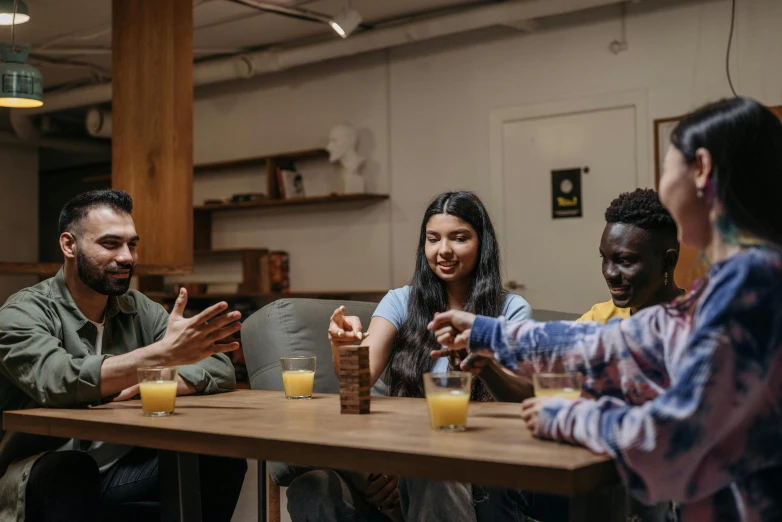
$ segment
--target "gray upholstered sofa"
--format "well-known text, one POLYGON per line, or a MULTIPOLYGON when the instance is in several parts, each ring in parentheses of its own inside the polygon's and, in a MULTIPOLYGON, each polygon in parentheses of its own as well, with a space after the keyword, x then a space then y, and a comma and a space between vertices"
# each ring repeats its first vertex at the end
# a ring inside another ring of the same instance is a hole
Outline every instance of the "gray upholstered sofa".
MULTIPOLYGON (((331 314, 340 305, 346 305, 348 314, 360 316, 364 329, 368 327, 377 303, 365 302, 283 298, 275 301, 256 312, 245 321, 241 332, 242 344, 252 390, 283 390, 280 362, 280 356, 317 356, 314 389, 314 393, 339 393, 339 383, 333 368, 330 344, 326 335, 331 314)), ((281 502, 279 489, 267 476, 266 466, 259 466, 259 495, 267 495, 269 522, 279 522, 281 502)), ((578 319, 579 315, 539 310, 533 312, 533 318, 543 321, 578 319)), ((387 387, 384 381, 385 372, 372 389, 372 395, 387 395, 387 387)), ((260 509, 266 510, 262 502, 260 509)))
MULTIPOLYGON (((368 326, 377 303, 366 302, 284 298, 275 301, 255 313, 244 322, 242 330, 242 344, 252 389, 271 390, 283 390, 280 366, 280 357, 302 355, 317 357, 317 368, 315 376, 314 393, 339 393, 339 383, 333 368, 330 344, 327 337, 327 330, 331 314, 339 305, 345 305, 349 315, 359 315, 365 330, 368 326)), ((532 315, 537 321, 576 320, 580 315, 553 311, 535 310, 532 315)), ((373 389, 373 394, 385 395, 387 389, 382 377, 373 389)))
MULTIPOLYGON (((333 368, 331 349, 327 336, 327 331, 331 315, 337 307, 345 304, 348 314, 359 316, 366 330, 378 303, 308 299, 295 299, 283 298, 275 301, 255 313, 244 322, 242 330, 242 344, 252 389, 267 390, 283 390, 279 357, 294 356, 316 356, 316 370, 313 392, 318 393, 339 393, 339 382, 333 368)), ((385 395, 387 389, 381 378, 373 389, 373 394, 385 395)))

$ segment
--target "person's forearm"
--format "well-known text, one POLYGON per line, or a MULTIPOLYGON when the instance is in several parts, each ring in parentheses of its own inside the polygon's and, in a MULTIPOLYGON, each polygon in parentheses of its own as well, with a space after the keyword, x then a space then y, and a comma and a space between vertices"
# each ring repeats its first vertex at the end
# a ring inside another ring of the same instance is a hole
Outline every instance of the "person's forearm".
POLYGON ((534 396, 534 392, 533 387, 529 380, 514 373, 502 367, 497 361, 493 360, 485 367, 479 375, 479 378, 496 401, 501 402, 521 402, 526 399, 534 396))
POLYGON ((180 376, 178 376, 177 381, 178 384, 177 389, 177 395, 191 395, 196 393, 197 389, 195 386, 180 376))
POLYGON ((141 367, 164 366, 168 363, 162 353, 161 342, 137 349, 125 354, 106 358, 101 366, 100 387, 102 397, 110 396, 120 392, 138 383, 137 369, 141 367))

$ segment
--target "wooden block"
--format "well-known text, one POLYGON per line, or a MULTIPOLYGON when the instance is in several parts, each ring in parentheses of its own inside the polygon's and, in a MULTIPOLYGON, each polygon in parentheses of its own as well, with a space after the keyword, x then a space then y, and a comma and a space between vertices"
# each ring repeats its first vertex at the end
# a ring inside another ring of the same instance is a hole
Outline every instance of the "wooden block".
POLYGON ((370 380, 368 372, 367 374, 360 375, 362 374, 348 375, 340 375, 339 380, 342 383, 360 383, 365 382, 369 385, 370 380))
POLYGON ((365 400, 369 400, 371 395, 368 391, 340 391, 340 400, 353 400, 358 399, 365 400))
POLYGON ((340 385, 340 390, 348 391, 352 391, 361 389, 365 388, 370 389, 371 387, 368 380, 360 379, 346 379, 341 381, 340 385))
POLYGON ((369 361, 369 357, 349 357, 339 357, 340 366, 348 364, 357 364, 368 365, 369 361))
POLYGON ((341 406, 360 406, 369 405, 371 401, 367 398, 357 398, 355 399, 340 401, 341 406))
POLYGON ((340 390, 340 400, 349 400, 356 399, 369 400, 370 394, 368 390, 361 391, 355 390, 357 391, 344 391, 340 390))
POLYGON ((339 382, 365 382, 363 381, 369 382, 369 372, 364 373, 355 373, 346 375, 340 374, 339 378, 339 382))
POLYGON ((346 382, 344 383, 339 383, 339 393, 344 393, 361 392, 368 393, 372 388, 369 383, 357 382, 346 382))
POLYGON ((370 372, 369 368, 356 368, 354 369, 340 369, 339 376, 340 380, 343 378, 363 378, 370 379, 370 372))
POLYGON ((355 375, 370 374, 370 367, 356 368, 344 368, 340 367, 339 375, 341 376, 349 377, 355 375))
POLYGON ((358 370, 369 369, 369 365, 368 361, 364 362, 358 361, 348 361, 340 360, 340 371, 347 370, 358 370))
POLYGON ((368 402, 366 405, 356 406, 350 406, 342 405, 339 413, 346 414, 370 414, 370 407, 368 402))
POLYGON ((347 347, 341 347, 339 350, 339 354, 340 358, 347 357, 368 357, 368 347, 364 346, 349 346, 347 347))

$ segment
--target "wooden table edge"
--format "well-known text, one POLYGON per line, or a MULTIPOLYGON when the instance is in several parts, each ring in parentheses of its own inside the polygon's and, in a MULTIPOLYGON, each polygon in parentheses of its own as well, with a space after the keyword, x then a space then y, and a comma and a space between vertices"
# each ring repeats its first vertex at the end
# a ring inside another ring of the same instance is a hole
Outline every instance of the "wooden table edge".
POLYGON ((489 486, 496 486, 570 496, 587 493, 618 482, 615 468, 612 461, 597 462, 574 469, 554 469, 541 466, 510 464, 487 461, 477 462, 422 454, 413 466, 409 465, 409 453, 365 448, 347 448, 326 444, 234 435, 197 433, 149 426, 134 426, 131 431, 122 425, 108 427, 100 422, 59 418, 46 418, 45 424, 40 417, 29 416, 23 410, 3 412, 3 430, 47 436, 88 440, 102 440, 107 442, 165 450, 229 457, 274 461, 281 460, 293 464, 365 472, 382 471, 391 474, 409 475, 428 479, 478 483, 489 486), (400 465, 405 460, 408 464, 400 465))

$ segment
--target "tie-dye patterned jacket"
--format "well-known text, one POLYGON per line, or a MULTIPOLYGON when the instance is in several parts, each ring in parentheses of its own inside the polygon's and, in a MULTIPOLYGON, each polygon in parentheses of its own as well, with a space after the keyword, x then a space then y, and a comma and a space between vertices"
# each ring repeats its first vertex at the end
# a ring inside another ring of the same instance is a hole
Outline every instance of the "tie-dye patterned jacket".
POLYGON ((585 391, 599 400, 549 400, 538 417, 537 432, 542 437, 585 445, 593 451, 612 456, 629 491, 646 503, 675 499, 683 504, 683 521, 782 522, 782 252, 758 247, 745 250, 710 269, 708 282, 692 312, 658 306, 638 312, 629 319, 613 320, 609 324, 525 321, 516 323, 478 316, 470 333, 470 349, 491 348, 499 361, 507 367, 543 371, 556 366, 585 374, 585 391))

